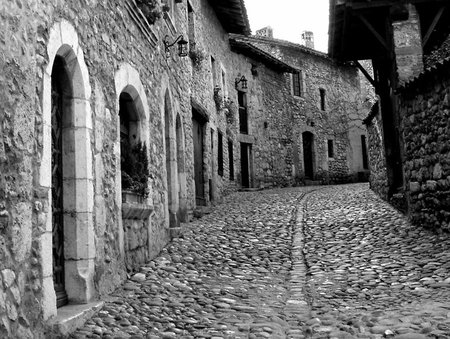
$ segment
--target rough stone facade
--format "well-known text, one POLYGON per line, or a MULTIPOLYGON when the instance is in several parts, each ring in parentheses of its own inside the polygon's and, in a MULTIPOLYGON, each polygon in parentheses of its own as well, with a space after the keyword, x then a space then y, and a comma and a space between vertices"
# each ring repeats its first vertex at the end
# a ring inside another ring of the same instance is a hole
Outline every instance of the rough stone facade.
MULTIPOLYGON (((242 185, 241 145, 246 145, 248 153, 249 186, 283 186, 301 182, 303 178, 301 133, 310 131, 314 136, 314 179, 330 182, 348 181, 353 174, 363 170, 349 149, 354 147, 351 130, 358 130, 359 112, 343 102, 360 88, 355 68, 336 65, 324 55, 288 47, 281 53, 272 50, 273 55, 304 71, 304 98, 292 96, 292 77, 246 55, 232 52, 223 20, 207 0, 171 1, 171 9, 153 25, 149 25, 134 1, 23 1, 2 3, 0 42, 2 54, 1 92, 0 143, 0 337, 44 337, 45 327, 66 307, 58 308, 52 256, 56 242, 53 237, 56 195, 53 180, 55 170, 52 159, 55 155, 54 138, 61 136, 62 184, 63 190, 60 216, 64 221, 64 285, 69 304, 84 304, 100 299, 115 289, 131 271, 158 254, 170 239, 172 228, 187 220, 196 206, 195 141, 193 110, 202 115, 201 159, 204 204, 209 204, 242 185), (122 106, 130 110, 129 135, 146 144, 149 167, 148 196, 139 203, 128 204, 122 197, 121 168, 122 106), (240 133, 235 81, 244 75, 248 81, 248 133, 240 133), (180 58, 173 46, 167 58, 163 41, 173 42, 181 33, 189 40, 190 57, 180 58), (327 110, 320 110, 319 86, 327 91, 327 110), (334 140, 334 158, 327 157, 327 140, 334 140), (59 112, 62 118, 61 129, 56 128, 52 120, 59 112), (223 149, 219 152, 220 135, 223 149), (55 104, 57 94, 61 105, 55 104)), ((351 105, 357 105, 358 98, 350 97, 351 105)))
MULTIPOLYGON (((393 28, 396 58, 396 74, 399 85, 391 84, 396 90, 391 97, 394 107, 395 124, 398 128, 398 134, 403 180, 403 185, 389 195, 389 188, 386 164, 386 152, 384 140, 382 113, 378 111, 378 103, 372 110, 365 122, 368 126, 371 170, 370 181, 372 189, 385 199, 390 201, 394 206, 408 215, 415 224, 426 227, 444 230, 449 230, 450 217, 449 208, 450 204, 449 173, 449 133, 448 102, 449 84, 448 59, 449 51, 448 36, 441 45, 426 53, 422 50, 419 18, 416 7, 410 4, 407 7, 409 14, 408 20, 395 23, 393 28)), ((445 37, 444 32, 438 33, 445 37)))
POLYGON ((370 117, 367 121, 368 140, 370 165, 370 188, 387 201, 388 198, 388 185, 386 169, 386 162, 385 151, 383 141, 383 127, 381 113, 378 107, 379 103, 376 103, 372 108, 370 117))
POLYGON ((313 135, 313 176, 308 179, 326 183, 338 183, 358 180, 358 173, 368 173, 368 168, 363 167, 361 136, 367 136, 361 119, 368 113, 364 108, 364 95, 361 89, 361 80, 355 66, 338 65, 324 54, 294 43, 263 37, 250 37, 242 40, 276 57, 300 72, 301 94, 294 95, 292 74, 276 72, 267 67, 258 71, 258 75, 251 78, 257 85, 250 90, 250 107, 252 115, 252 122, 258 127, 255 129, 257 141, 254 152, 255 176, 256 185, 269 186, 300 184, 305 182, 304 151, 302 136, 307 131, 313 135), (332 144, 334 154, 328 153, 329 140, 332 144), (321 91, 324 91, 324 108, 321 107, 321 91))
POLYGON ((403 118, 402 131, 405 142, 405 151, 404 167, 405 183, 409 208, 409 215, 414 223, 432 228, 450 230, 450 121, 449 117, 450 105, 450 78, 449 63, 447 60, 442 66, 423 75, 416 81, 409 84, 401 92, 398 98, 398 110, 403 118))

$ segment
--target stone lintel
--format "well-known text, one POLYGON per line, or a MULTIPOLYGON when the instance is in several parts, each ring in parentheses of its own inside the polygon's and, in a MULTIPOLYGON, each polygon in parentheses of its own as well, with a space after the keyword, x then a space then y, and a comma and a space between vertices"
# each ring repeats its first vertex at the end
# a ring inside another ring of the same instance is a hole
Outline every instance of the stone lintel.
POLYGON ((151 205, 144 204, 140 203, 122 203, 122 219, 138 219, 142 220, 146 219, 150 216, 154 209, 155 208, 151 205))
POLYGON ((254 144, 256 139, 255 138, 253 135, 242 134, 238 134, 237 140, 242 143, 254 144))

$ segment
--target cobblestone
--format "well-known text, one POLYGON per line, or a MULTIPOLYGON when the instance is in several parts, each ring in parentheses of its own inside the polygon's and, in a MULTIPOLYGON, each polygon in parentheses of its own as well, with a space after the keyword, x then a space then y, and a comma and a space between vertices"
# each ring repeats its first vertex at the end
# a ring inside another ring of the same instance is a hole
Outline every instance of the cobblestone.
POLYGON ((411 226, 404 217, 376 197, 365 184, 354 185, 298 188, 236 193, 201 218, 187 225, 184 234, 168 245, 157 258, 151 261, 114 293, 110 301, 82 328, 71 334, 72 338, 366 338, 450 338, 450 236, 411 226))

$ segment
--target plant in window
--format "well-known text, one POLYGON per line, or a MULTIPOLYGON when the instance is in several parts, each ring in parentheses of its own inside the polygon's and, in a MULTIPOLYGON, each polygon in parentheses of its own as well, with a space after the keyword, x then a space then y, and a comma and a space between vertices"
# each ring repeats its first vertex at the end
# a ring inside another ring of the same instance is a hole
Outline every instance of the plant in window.
POLYGON ((199 68, 204 60, 205 60, 207 56, 205 52, 202 49, 198 48, 194 48, 189 51, 189 55, 193 63, 194 67, 195 67, 199 68))
POLYGON ((138 7, 142 12, 150 24, 154 24, 157 20, 161 18, 162 14, 164 8, 161 2, 161 0, 136 0, 136 3, 138 7))
POLYGON ((149 167, 147 155, 147 149, 146 145, 140 142, 132 146, 128 140, 123 140, 121 143, 121 162, 122 190, 128 190, 144 197, 147 197, 149 193, 148 186, 148 180, 151 176, 149 171, 149 167))
POLYGON ((216 109, 219 110, 223 107, 223 96, 220 94, 221 90, 221 89, 217 84, 214 88, 214 100, 216 105, 216 109))
POLYGON ((227 121, 229 124, 233 124, 234 123, 237 110, 236 104, 228 97, 224 100, 223 104, 224 112, 226 116, 227 120, 227 121))

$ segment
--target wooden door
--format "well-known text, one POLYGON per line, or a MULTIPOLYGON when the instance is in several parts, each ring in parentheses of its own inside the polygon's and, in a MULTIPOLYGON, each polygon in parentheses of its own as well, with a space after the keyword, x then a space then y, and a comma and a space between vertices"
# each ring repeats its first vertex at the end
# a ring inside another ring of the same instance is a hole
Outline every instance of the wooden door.
POLYGON ((199 205, 206 205, 205 192, 205 185, 203 164, 204 150, 204 124, 202 123, 194 117, 192 118, 193 127, 194 165, 194 176, 195 184, 196 204, 199 205))
POLYGON ((304 132, 302 135, 303 142, 303 146, 304 164, 305 177, 309 179, 314 179, 314 173, 313 164, 314 160, 313 149, 313 134, 310 132, 304 132))

